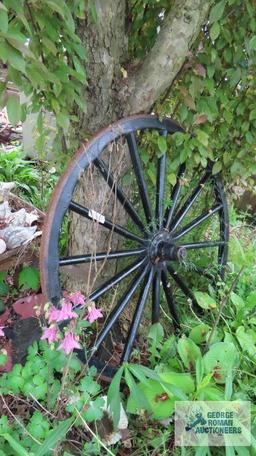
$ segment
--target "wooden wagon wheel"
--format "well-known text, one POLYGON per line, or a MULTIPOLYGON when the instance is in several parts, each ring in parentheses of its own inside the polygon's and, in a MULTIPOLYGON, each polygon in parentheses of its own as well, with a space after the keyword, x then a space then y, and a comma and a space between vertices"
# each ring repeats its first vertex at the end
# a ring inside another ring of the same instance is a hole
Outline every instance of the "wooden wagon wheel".
POLYGON ((120 316, 128 308, 133 312, 127 337, 124 341, 120 362, 129 361, 145 305, 152 296, 151 318, 153 323, 159 322, 161 305, 165 300, 175 328, 179 328, 182 311, 177 305, 182 292, 197 312, 198 305, 192 291, 193 277, 203 278, 204 284, 219 276, 223 278, 227 259, 228 237, 228 213, 226 199, 220 175, 212 175, 211 164, 201 169, 190 171, 189 164, 180 163, 174 184, 172 163, 180 160, 172 153, 172 133, 184 131, 179 125, 169 119, 160 120, 154 116, 141 115, 120 120, 96 134, 87 144, 83 145, 72 159, 53 194, 44 227, 41 251, 41 275, 43 291, 51 302, 58 303, 61 296, 61 272, 68 266, 90 264, 97 265, 103 260, 107 266, 115 261, 116 269, 112 276, 90 291, 88 300, 97 302, 103 298, 107 303, 114 290, 118 299, 93 343, 94 358, 120 316), (60 254, 60 235, 65 218, 71 213, 91 222, 92 226, 109 234, 108 247, 103 251, 97 251, 97 247, 87 252, 82 251, 75 255, 70 252, 64 256, 60 254), (84 170, 97 174, 108 190, 105 207, 96 203, 93 208, 75 200, 77 184, 84 170), (127 150, 124 154, 126 164, 128 154, 131 165, 129 169, 122 164, 117 172, 120 150, 127 150), (118 210, 113 212, 113 200, 121 208, 122 218, 117 220, 118 210), (153 144, 159 145, 149 151, 153 144), (136 257, 133 263, 130 257, 136 257), (112 197, 112 204, 107 204, 112 197), (178 302, 174 297, 177 292, 178 302))

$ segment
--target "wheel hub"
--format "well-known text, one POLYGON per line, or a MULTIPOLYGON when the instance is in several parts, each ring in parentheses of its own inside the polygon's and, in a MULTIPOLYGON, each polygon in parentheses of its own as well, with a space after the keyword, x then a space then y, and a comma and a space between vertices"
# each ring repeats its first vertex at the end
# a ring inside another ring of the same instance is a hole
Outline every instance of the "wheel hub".
POLYGON ((151 241, 150 248, 150 259, 153 264, 157 264, 164 261, 178 261, 180 262, 185 260, 187 253, 186 248, 177 246, 175 244, 170 233, 164 230, 155 234, 151 241))

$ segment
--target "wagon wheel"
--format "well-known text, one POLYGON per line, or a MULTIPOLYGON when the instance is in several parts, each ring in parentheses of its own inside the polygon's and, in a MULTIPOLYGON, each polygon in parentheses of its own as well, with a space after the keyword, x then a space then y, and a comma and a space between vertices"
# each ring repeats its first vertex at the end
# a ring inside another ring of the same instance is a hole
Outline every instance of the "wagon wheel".
POLYGON ((151 302, 150 312, 152 323, 158 322, 165 303, 175 329, 180 328, 182 315, 190 310, 181 299, 181 293, 185 296, 194 313, 200 310, 192 291, 196 276, 204 290, 218 277, 223 278, 227 259, 228 237, 228 216, 227 205, 221 177, 211 175, 211 163, 204 168, 191 170, 188 163, 181 163, 172 146, 172 134, 184 130, 169 118, 162 121, 153 116, 140 115, 118 121, 98 133, 76 153, 59 182, 51 200, 43 233, 41 252, 41 274, 43 291, 51 302, 58 303, 61 296, 61 279, 63 271, 75 267, 88 268, 85 277, 94 277, 96 272, 102 276, 113 264, 115 268, 107 278, 89 285, 88 301, 108 303, 111 309, 93 344, 93 362, 97 364, 97 354, 121 315, 128 311, 130 318, 127 334, 120 346, 120 362, 129 361, 146 303, 151 302), (65 224, 69 223, 70 218, 82 228, 86 220, 86 233, 96 232, 96 240, 87 251, 73 251, 60 252, 60 234, 65 224), (77 202, 78 184, 85 170, 89 191, 95 191, 96 198, 93 207, 87 207, 85 201, 77 202), (98 250, 97 237, 103 233, 106 240, 105 249, 98 250), (95 178, 105 190, 100 198, 93 184, 95 178))

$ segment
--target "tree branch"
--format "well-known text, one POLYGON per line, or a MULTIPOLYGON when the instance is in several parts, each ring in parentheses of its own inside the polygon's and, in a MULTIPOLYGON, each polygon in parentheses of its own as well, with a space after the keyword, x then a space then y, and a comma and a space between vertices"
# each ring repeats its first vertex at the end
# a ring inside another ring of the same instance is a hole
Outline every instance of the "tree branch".
POLYGON ((148 112, 155 102, 170 86, 181 68, 192 45, 199 33, 202 26, 206 20, 211 2, 210 0, 175 0, 172 9, 163 21, 163 25, 160 31, 153 47, 137 71, 128 81, 128 97, 126 93, 126 103, 125 113, 133 114, 139 112, 148 112))

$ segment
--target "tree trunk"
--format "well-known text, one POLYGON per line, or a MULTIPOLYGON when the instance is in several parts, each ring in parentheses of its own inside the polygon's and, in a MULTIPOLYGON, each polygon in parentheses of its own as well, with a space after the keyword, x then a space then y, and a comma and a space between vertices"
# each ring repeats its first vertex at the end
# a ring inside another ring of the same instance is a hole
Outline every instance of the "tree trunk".
MULTIPOLYGON (((128 43, 125 24, 126 12, 126 0, 99 0, 97 4, 98 22, 94 22, 88 17, 87 21, 78 21, 77 30, 79 35, 86 47, 87 51, 86 71, 88 84, 84 91, 84 97, 86 108, 86 113, 79 112, 75 113, 80 120, 72 125, 71 140, 72 147, 77 148, 83 141, 101 128, 109 124, 122 116, 122 104, 118 97, 118 83, 121 73, 121 66, 127 56, 127 47, 128 43)), ((98 249, 104 251, 109 241, 109 232, 96 233, 94 224, 73 213, 69 230, 69 250, 73 255, 83 252, 94 252, 98 249)), ((102 202, 111 210, 111 202, 107 203, 109 191, 108 186, 103 184, 102 179, 96 171, 88 170, 77 186, 74 199, 99 212, 103 211, 102 202)), ((97 266, 97 271, 89 265, 66 268, 69 277, 65 280, 67 289, 79 289, 88 294, 94 281, 95 275, 99 275, 97 266)), ((113 262, 108 272, 109 275, 115 266, 113 262)), ((123 218, 120 207, 118 217, 123 218)))
MULTIPOLYGON (((121 68, 127 59, 127 52, 128 40, 126 30, 126 0, 97 0, 96 4, 98 16, 97 24, 88 19, 77 24, 78 33, 86 47, 88 55, 86 65, 86 69, 88 84, 84 91, 84 98, 87 109, 86 114, 76 113, 80 120, 72 126, 71 137, 71 145, 75 147, 93 133, 117 119, 126 115, 143 111, 148 113, 154 103, 170 86, 183 64, 190 48, 198 35, 207 15, 210 1, 206 0, 175 0, 170 12, 166 17, 160 32, 153 47, 136 73, 126 79, 122 78, 121 68)), ((74 255, 92 251, 96 248, 93 224, 78 216, 73 213, 69 235, 69 250, 74 255)), ((75 201, 82 201, 88 207, 99 211, 101 202, 106 196, 106 186, 102 185, 102 179, 94 172, 92 185, 92 173, 88 171, 77 187, 75 201)), ((68 272, 69 278, 66 282, 67 289, 80 289, 88 293, 88 285, 93 275, 91 269, 87 267, 81 268, 71 267, 68 272)), ((106 251, 107 239, 103 232, 103 236, 97 236, 97 251, 106 251)), ((124 213, 118 208, 117 218, 124 220, 124 213)), ((108 203, 108 209, 111 210, 111 203, 108 203)), ((127 157, 125 150, 123 155, 127 157)), ((109 274, 113 271, 108 269, 109 274)))

